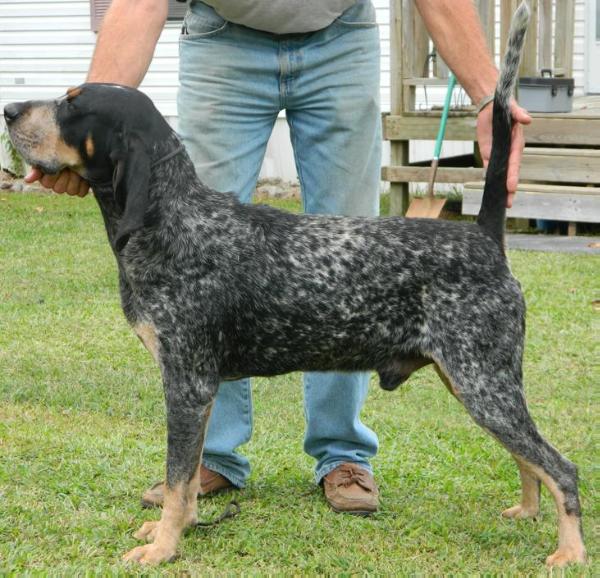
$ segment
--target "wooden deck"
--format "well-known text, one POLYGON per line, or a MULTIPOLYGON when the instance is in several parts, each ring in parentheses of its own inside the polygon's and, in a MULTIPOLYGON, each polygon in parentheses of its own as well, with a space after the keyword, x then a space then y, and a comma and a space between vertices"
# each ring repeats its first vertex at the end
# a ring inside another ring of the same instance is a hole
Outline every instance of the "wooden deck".
MULTIPOLYGON (((507 216, 587 222, 600 222, 600 95, 588 95, 574 99, 573 111, 569 113, 532 113, 533 123, 525 129, 526 147, 522 159, 519 191, 513 208, 507 216)), ((384 118, 384 136, 391 140, 429 140, 435 138, 439 125, 440 111, 406 113, 402 115, 389 115, 384 118)), ((463 214, 478 214, 483 186, 484 170, 476 166, 440 166, 435 180, 440 183, 460 183, 464 185, 463 214)), ((450 115, 445 140, 462 140, 475 141, 476 118, 474 112, 462 111, 450 115)), ((427 182, 428 167, 407 164, 383 167, 382 178, 392 183, 427 182)))
MULTIPOLYGON (((575 223, 579 222, 600 223, 600 188, 553 185, 544 185, 536 183, 524 183, 519 185, 512 208, 507 210, 507 217, 527 218, 566 221, 575 223)), ((483 191, 483 182, 476 183, 466 183, 464 187, 462 209, 463 214, 478 215, 481 204, 483 191)))
MULTIPOLYGON (((575 98, 572 113, 533 113, 533 123, 525 129, 526 148, 522 160, 519 200, 510 214, 530 218, 553 218, 570 221, 576 218, 600 223, 600 94, 575 98)), ((390 183, 391 210, 392 214, 404 214, 409 202, 408 183, 428 181, 427 163, 409 163, 409 140, 435 140, 441 115, 441 110, 421 111, 416 105, 416 91, 419 86, 442 86, 447 84, 448 69, 437 55, 412 0, 391 0, 391 114, 384 117, 384 137, 391 142, 391 166, 383 167, 382 178, 390 183)), ((572 77, 575 5, 574 0, 529 0, 531 21, 525 43, 520 76, 539 76, 542 69, 552 69, 555 76, 572 77)), ((464 184, 467 193, 466 212, 473 211, 482 187, 483 170, 476 154, 468 158, 441 159, 436 182, 464 184)), ((494 0, 474 0, 478 9, 483 31, 491 53, 498 54, 505 46, 511 19, 519 0, 501 0, 499 12, 494 0), (495 41, 498 28, 500 32, 500 42, 495 41)), ((445 140, 476 141, 476 115, 472 107, 450 112, 445 140)))
MULTIPOLYGON (((573 111, 569 113, 532 113, 533 121, 531 125, 525 128, 526 144, 570 146, 600 146, 600 95, 589 95, 574 99, 573 111)), ((388 115, 384 117, 384 137, 388 140, 435 140, 442 111, 433 110, 428 112, 405 112, 401 115, 388 115)), ((476 141, 476 117, 473 111, 450 112, 445 140, 461 140, 476 141)))
POLYGON ((573 103, 573 111, 570 113, 556 113, 552 116, 560 117, 564 116, 568 117, 571 116, 588 118, 589 117, 596 117, 600 118, 600 95, 587 95, 585 96, 575 97, 573 103))

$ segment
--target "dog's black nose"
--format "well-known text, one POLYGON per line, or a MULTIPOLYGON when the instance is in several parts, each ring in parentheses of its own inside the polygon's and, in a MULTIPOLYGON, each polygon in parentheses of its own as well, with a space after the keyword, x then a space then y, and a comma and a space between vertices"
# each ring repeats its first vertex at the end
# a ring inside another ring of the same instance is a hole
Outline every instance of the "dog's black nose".
POLYGON ((4 117, 7 124, 13 122, 19 117, 22 112, 24 107, 22 103, 10 103, 4 107, 4 117))

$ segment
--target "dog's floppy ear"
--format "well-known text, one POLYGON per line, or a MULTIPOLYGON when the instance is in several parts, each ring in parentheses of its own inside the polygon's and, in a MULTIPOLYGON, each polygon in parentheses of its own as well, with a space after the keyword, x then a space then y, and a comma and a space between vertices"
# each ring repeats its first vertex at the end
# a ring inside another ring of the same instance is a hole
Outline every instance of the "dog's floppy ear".
POLYGON ((113 189, 116 201, 122 213, 118 226, 114 243, 116 251, 120 252, 126 245, 131 234, 142 227, 149 202, 149 185, 151 162, 147 151, 141 138, 134 134, 121 134, 110 155, 114 164, 113 181, 113 189))

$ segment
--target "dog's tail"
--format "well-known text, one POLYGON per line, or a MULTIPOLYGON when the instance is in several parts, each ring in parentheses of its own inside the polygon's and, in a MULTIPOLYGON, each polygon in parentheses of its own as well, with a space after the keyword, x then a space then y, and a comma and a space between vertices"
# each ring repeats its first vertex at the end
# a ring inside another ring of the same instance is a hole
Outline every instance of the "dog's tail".
POLYGON ((502 243, 505 225, 507 192, 506 183, 509 156, 511 144, 512 120, 510 104, 519 68, 524 40, 530 16, 530 12, 526 1, 524 0, 518 8, 513 17, 509 34, 507 46, 499 79, 496 87, 493 108, 493 138, 491 154, 486 176, 481 208, 477 220, 479 225, 498 241, 502 243))

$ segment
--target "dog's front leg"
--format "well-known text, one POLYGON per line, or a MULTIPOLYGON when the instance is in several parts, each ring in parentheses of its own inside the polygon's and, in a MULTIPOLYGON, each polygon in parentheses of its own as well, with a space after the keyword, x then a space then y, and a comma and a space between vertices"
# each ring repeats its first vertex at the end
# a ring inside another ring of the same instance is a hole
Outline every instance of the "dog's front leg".
POLYGON ((172 560, 176 555, 177 544, 183 531, 197 522, 197 497, 200 487, 200 463, 205 433, 214 397, 218 387, 218 376, 214 374, 205 374, 197 377, 182 371, 170 372, 168 368, 163 371, 167 412, 168 445, 167 452, 167 468, 162 516, 158 522, 146 522, 134 536, 139 539, 144 539, 151 543, 133 549, 124 556, 124 561, 135 561, 145 564, 156 564, 172 560))

